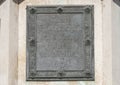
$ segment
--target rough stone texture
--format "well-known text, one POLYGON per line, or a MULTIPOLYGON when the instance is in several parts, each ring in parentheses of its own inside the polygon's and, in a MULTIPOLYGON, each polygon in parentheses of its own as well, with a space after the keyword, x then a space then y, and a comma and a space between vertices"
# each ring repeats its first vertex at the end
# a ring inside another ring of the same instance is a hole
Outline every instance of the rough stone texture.
POLYGON ((119 85, 120 83, 120 8, 117 4, 113 3, 112 6, 112 11, 113 9, 112 16, 112 23, 113 21, 112 26, 112 33, 113 31, 112 36, 112 51, 113 55, 112 53, 113 57, 112 55, 112 62, 113 60, 112 65, 112 70, 113 78, 112 76, 113 80, 112 78, 113 84, 111 85, 119 85))

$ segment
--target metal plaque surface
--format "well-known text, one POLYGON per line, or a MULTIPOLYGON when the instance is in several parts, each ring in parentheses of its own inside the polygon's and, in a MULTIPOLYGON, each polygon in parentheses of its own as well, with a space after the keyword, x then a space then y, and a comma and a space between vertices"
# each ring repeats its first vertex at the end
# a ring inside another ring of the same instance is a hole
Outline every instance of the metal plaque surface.
POLYGON ((27 80, 94 80, 94 45, 94 37, 93 16, 93 6, 28 6, 27 9, 27 80))

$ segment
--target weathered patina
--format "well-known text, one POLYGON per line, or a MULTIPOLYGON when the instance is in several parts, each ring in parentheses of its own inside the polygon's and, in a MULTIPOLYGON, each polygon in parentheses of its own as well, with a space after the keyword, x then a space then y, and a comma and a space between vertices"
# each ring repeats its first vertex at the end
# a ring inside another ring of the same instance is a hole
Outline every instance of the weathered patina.
POLYGON ((93 6, 89 6, 87 5, 85 6, 28 6, 27 9, 27 80, 94 80, 94 39, 93 10, 93 6))

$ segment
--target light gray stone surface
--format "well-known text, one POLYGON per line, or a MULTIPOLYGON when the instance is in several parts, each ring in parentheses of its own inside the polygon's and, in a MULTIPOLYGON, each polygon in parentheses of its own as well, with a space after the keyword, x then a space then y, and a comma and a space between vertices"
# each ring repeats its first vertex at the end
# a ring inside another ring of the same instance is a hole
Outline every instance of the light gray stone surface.
POLYGON ((18 35, 17 31, 18 29, 18 24, 17 26, 18 20, 18 7, 15 3, 14 4, 12 0, 7 0, 1 5, 0 6, 0 17, 1 21, 0 38, 0 85, 16 85, 17 83, 17 69, 18 67, 17 62, 18 64, 17 60, 18 56, 17 57, 18 49, 17 51, 18 47, 18 38, 17 34, 18 35))
POLYGON ((112 57, 112 70, 113 78, 112 76, 113 85, 119 85, 120 83, 120 8, 117 4, 113 3, 112 6, 112 54, 113 52, 112 57))
POLYGON ((8 67, 9 63, 9 1, 4 2, 1 6, 0 4, 0 13, 1 25, 0 29, 1 27, 0 32, 0 85, 8 85, 8 80, 9 82, 8 76, 9 72, 8 74, 9 70, 8 71, 9 65, 8 67))

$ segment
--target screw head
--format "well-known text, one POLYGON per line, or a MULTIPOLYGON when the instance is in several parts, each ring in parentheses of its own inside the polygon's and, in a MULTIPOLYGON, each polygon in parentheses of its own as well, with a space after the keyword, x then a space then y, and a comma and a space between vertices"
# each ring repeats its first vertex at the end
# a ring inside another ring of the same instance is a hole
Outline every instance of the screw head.
POLYGON ((29 40, 30 44, 30 46, 35 46, 35 40, 32 36, 29 40))
POLYGON ((90 40, 86 40, 85 45, 88 46, 90 45, 90 40))
POLYGON ((58 7, 57 10, 58 13, 62 13, 63 11, 64 10, 60 7, 58 7))
POLYGON ((86 13, 90 13, 91 9, 90 8, 86 8, 85 11, 86 13))
POLYGON ((33 7, 30 11, 31 14, 34 14, 36 11, 33 7))
POLYGON ((63 75, 62 71, 61 73, 60 71, 58 74, 59 77, 62 77, 63 75))
POLYGON ((86 73, 87 76, 90 76, 92 74, 90 73, 86 73))

